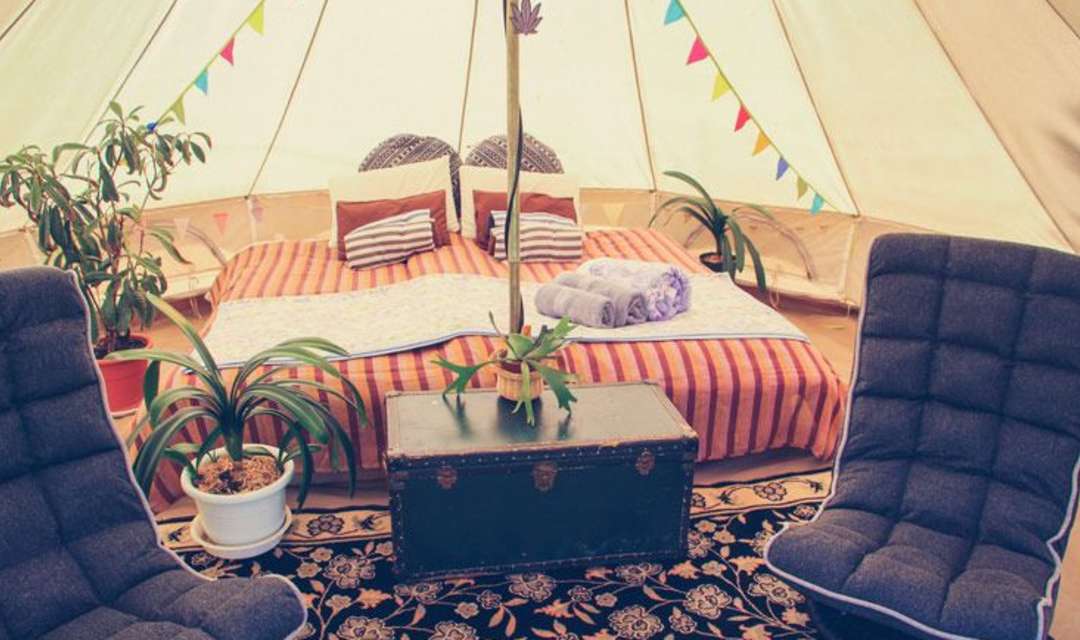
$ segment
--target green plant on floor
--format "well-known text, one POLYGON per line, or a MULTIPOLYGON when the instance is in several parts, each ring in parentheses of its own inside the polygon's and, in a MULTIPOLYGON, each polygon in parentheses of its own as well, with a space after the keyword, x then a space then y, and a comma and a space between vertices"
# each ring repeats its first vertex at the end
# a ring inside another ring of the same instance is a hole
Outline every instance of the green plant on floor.
POLYGON ((558 354, 567 344, 567 336, 576 327, 566 318, 562 318, 553 329, 544 325, 535 337, 529 335, 528 327, 524 328, 522 333, 501 333, 491 315, 491 321, 503 345, 486 360, 472 365, 455 364, 444 359, 438 359, 433 362, 456 375, 444 390, 444 395, 453 392, 459 395, 464 392, 471 379, 482 369, 489 366, 497 367, 496 376, 507 372, 520 377, 520 388, 516 395, 515 412, 524 406, 528 424, 535 424, 535 415, 533 405, 533 376, 538 375, 554 393, 559 407, 571 413, 571 404, 577 400, 568 387, 574 376, 557 368, 558 354))
POLYGON ((701 197, 687 196, 676 196, 664 202, 650 221, 651 227, 664 212, 680 212, 692 218, 712 235, 716 248, 715 252, 703 254, 702 262, 713 271, 727 273, 732 279, 745 268, 747 255, 752 264, 758 289, 763 293, 767 293, 766 275, 758 249, 742 228, 736 217, 743 210, 751 210, 769 220, 774 220, 772 214, 762 207, 753 204, 736 207, 728 213, 721 209, 700 182, 680 171, 664 171, 665 175, 679 180, 690 186, 699 193, 701 197))
POLYGON ((36 146, 27 146, 0 160, 0 206, 22 208, 36 228, 36 242, 47 264, 73 271, 91 312, 91 335, 98 357, 135 345, 129 336, 135 320, 146 327, 155 314, 146 294, 162 295, 168 287, 161 260, 147 248, 147 236, 154 238, 172 258, 186 262, 174 246, 172 233, 149 224, 142 213, 147 202, 161 198, 174 171, 182 164, 204 163, 212 140, 204 133, 169 133, 165 130, 172 120, 171 116, 154 123, 142 124, 137 107, 127 113, 114 101, 88 137, 97 140, 91 144, 70 142, 58 145, 49 153, 36 146))
POLYGON ((126 350, 112 354, 111 359, 148 359, 144 389, 147 418, 129 436, 129 447, 148 421, 151 428, 133 463, 136 480, 147 496, 161 460, 168 459, 177 463, 196 480, 201 462, 220 445, 234 462, 255 455, 274 456, 279 473, 290 460, 299 459, 303 462, 298 500, 302 507, 314 472, 313 453, 329 446, 331 466, 339 470, 342 453, 348 466, 350 492, 355 488, 357 469, 353 442, 334 414, 308 392, 324 393, 342 400, 358 417, 362 427, 367 423, 364 403, 356 387, 327 358, 348 355, 342 348, 322 338, 299 338, 285 341, 257 354, 238 367, 230 381, 192 325, 179 312, 157 296, 147 294, 148 301, 179 328, 193 348, 196 356, 151 349, 126 350), (279 419, 285 428, 276 456, 263 446, 244 443, 244 427, 260 416, 279 419), (312 366, 341 383, 344 393, 321 382, 277 376, 283 368, 272 363, 283 360, 312 366), (161 363, 174 364, 193 373, 198 384, 168 389, 158 394, 161 363), (208 424, 208 435, 201 443, 174 442, 183 427, 201 418, 208 424))

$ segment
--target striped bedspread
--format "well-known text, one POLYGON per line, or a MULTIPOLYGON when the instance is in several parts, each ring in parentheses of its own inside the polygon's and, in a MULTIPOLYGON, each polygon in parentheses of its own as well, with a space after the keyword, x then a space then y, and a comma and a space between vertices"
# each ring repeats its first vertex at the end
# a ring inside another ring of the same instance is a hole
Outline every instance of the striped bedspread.
MULTIPOLYGON (((699 460, 715 460, 789 446, 802 448, 823 459, 833 454, 841 424, 846 387, 816 348, 802 340, 741 338, 644 342, 575 343, 564 351, 565 366, 582 382, 657 381, 700 437, 699 460)), ((227 264, 210 291, 213 304, 240 299, 353 291, 438 273, 467 273, 505 277, 507 268, 470 240, 451 233, 451 245, 410 257, 406 262, 364 270, 351 270, 321 241, 292 241, 258 244, 243 250, 227 264)), ((479 361, 496 348, 495 340, 486 336, 467 336, 408 352, 345 360, 334 363, 361 389, 372 425, 364 430, 335 397, 321 398, 352 432, 363 471, 380 472, 380 453, 385 447, 384 397, 388 391, 441 389, 450 381, 447 372, 431 363, 440 357, 459 363, 479 361)), ((605 256, 667 262, 691 272, 708 273, 696 259, 659 231, 639 229, 589 231, 584 242, 583 260, 605 256)), ((164 465, 150 500, 157 509, 181 496, 175 469, 164 465)), ((522 264, 522 280, 544 282, 578 265, 574 262, 539 262, 522 264)), ((283 427, 269 419, 251 426, 251 440, 275 442, 283 427)), ((322 372, 307 366, 292 366, 281 375, 328 382, 322 372)), ((473 387, 494 387, 493 373, 485 371, 473 379, 473 387)), ((207 433, 207 424, 194 424, 180 435, 184 440, 207 433)), ((163 387, 188 383, 184 374, 173 370, 163 387)))

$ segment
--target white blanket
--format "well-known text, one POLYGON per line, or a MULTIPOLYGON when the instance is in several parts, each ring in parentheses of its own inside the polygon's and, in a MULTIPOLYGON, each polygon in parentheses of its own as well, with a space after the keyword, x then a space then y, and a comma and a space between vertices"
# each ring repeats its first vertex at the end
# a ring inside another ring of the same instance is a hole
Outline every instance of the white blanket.
MULTIPOLYGON (((366 357, 407 351, 440 343, 463 335, 495 335, 488 314, 492 310, 502 329, 506 328, 508 280, 468 274, 437 274, 381 287, 351 292, 238 300, 222 303, 205 340, 220 365, 235 365, 283 340, 307 336, 324 337, 343 347, 353 357, 366 357)), ((670 320, 609 329, 577 327, 570 336, 576 342, 619 342, 735 338, 787 338, 807 341, 806 336, 785 318, 733 284, 726 276, 691 274, 692 308, 670 320)), ((553 325, 558 320, 540 315, 532 303, 539 283, 522 283, 526 322, 537 330, 543 324, 553 325)))

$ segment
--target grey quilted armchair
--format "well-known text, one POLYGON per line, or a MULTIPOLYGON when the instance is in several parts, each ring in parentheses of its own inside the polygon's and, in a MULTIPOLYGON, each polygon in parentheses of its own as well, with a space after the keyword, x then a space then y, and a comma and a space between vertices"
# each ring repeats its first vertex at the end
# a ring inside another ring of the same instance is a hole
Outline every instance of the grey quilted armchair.
POLYGON ((122 448, 105 409, 99 377, 87 339, 87 319, 84 303, 69 274, 45 267, 0 272, 0 585, 0 640, 35 639, 135 640, 279 639, 295 635, 306 615, 291 584, 278 578, 206 580, 182 566, 177 557, 160 546, 147 505, 132 481, 122 448))
POLYGON ((837 464, 833 494, 812 524, 786 529, 765 550, 769 567, 813 597, 818 622, 835 637, 868 638, 899 637, 1006 640, 1041 640, 1048 636, 1064 551, 1076 508, 1080 429, 1080 258, 1059 252, 1006 243, 923 235, 893 235, 880 238, 872 248, 848 422, 837 464))

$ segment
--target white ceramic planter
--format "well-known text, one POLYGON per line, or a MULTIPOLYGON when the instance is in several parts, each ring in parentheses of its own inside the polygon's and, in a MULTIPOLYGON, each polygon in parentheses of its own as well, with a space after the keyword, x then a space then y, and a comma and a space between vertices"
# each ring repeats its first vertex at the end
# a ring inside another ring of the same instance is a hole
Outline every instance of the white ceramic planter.
MULTIPOLYGON (((281 477, 272 484, 252 492, 232 495, 221 495, 204 492, 195 487, 186 471, 181 474, 182 489, 197 505, 203 530, 213 542, 227 546, 247 545, 267 538, 280 529, 286 516, 286 489, 294 473, 294 463, 290 460, 286 465, 281 477)), ((215 450, 215 455, 226 455, 224 448, 215 450)), ((277 455, 278 448, 266 446, 265 448, 277 455)))

